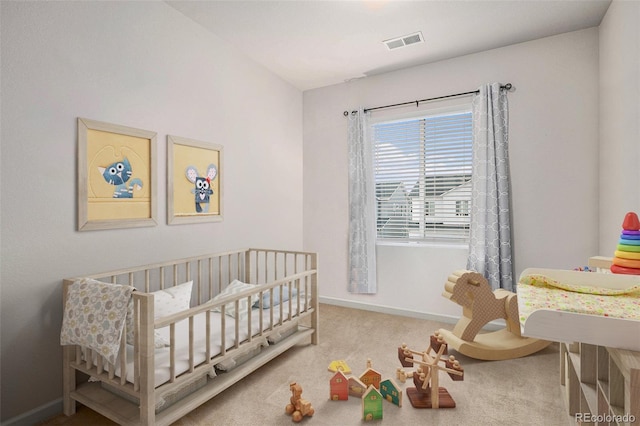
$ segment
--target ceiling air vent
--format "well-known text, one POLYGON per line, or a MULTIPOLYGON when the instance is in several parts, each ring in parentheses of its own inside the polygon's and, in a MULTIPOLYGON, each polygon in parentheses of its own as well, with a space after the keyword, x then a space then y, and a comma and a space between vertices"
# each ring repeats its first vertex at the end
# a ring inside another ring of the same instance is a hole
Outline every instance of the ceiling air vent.
POLYGON ((393 50, 398 48, 405 47, 410 45, 424 42, 423 36, 421 32, 417 32, 411 34, 391 39, 383 41, 389 50, 393 50))

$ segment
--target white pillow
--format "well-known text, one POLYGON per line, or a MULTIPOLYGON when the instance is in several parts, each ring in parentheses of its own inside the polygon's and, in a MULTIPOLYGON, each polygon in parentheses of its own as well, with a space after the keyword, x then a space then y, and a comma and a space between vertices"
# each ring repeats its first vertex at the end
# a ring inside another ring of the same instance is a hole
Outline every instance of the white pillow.
MULTIPOLYGON (((190 305, 193 281, 190 281, 185 283, 172 287, 152 292, 154 296, 154 319, 160 318, 189 309, 190 305)), ((169 346, 170 342, 158 332, 160 331, 155 329, 154 338, 154 344, 155 348, 160 348, 169 346)))
MULTIPOLYGON (((150 293, 154 295, 154 319, 156 319, 176 313, 190 308, 191 293, 193 281, 191 281, 166 289, 150 293)), ((131 300, 128 307, 127 320, 126 326, 127 332, 126 340, 128 344, 133 344, 134 339, 133 322, 133 300, 131 300)), ((160 334, 158 330, 154 330, 154 348, 162 348, 170 345, 170 342, 160 334)))
MULTIPOLYGON (((268 290, 263 293, 262 301, 263 301, 262 309, 267 309, 271 307, 271 299, 270 294, 271 290, 268 290)), ((274 288, 273 302, 273 306, 277 306, 281 303, 280 296, 280 288, 274 288)), ((282 302, 287 302, 289 299, 289 289, 285 286, 283 290, 282 302)), ((296 297, 298 292, 294 287, 292 290, 292 297, 296 297)), ((260 308, 259 299, 254 305, 255 308, 260 308)))
POLYGON ((157 319, 189 309, 190 305, 193 281, 190 281, 176 286, 153 292, 154 300, 154 318, 157 319))
MULTIPOLYGON (((250 289, 254 289, 258 286, 255 285, 244 283, 238 280, 233 281, 219 294, 210 300, 215 301, 221 298, 229 295, 236 294, 242 291, 250 289)), ((251 305, 252 305, 260 298, 258 293, 251 295, 251 303, 247 303, 247 296, 239 300, 239 318, 246 316, 251 305)), ((235 306, 235 302, 230 302, 225 305, 225 314, 229 316, 235 317, 236 311, 235 306)), ((212 311, 221 312, 221 308, 214 308, 212 311)))

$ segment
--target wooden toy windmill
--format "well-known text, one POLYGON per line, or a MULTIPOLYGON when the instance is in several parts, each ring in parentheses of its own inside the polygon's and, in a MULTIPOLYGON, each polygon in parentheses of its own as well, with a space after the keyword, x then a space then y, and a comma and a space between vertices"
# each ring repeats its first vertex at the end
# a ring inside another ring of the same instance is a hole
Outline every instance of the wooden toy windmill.
POLYGON ((439 375, 441 371, 445 372, 454 380, 463 380, 465 372, 453 355, 443 358, 447 353, 447 343, 439 336, 433 335, 429 347, 424 351, 416 351, 409 349, 405 343, 398 350, 398 356, 403 367, 419 366, 413 373, 413 380, 415 388, 406 388, 406 394, 414 408, 455 408, 455 402, 446 389, 439 386, 439 375))

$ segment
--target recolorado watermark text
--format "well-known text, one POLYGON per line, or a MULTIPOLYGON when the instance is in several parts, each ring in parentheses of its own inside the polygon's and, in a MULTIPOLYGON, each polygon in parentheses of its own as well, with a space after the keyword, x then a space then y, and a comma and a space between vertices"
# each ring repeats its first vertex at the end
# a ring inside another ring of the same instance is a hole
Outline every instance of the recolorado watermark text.
POLYGON ((636 419, 634 415, 630 414, 619 415, 607 414, 601 415, 603 414, 581 413, 576 413, 574 417, 576 422, 597 423, 634 423, 636 419))

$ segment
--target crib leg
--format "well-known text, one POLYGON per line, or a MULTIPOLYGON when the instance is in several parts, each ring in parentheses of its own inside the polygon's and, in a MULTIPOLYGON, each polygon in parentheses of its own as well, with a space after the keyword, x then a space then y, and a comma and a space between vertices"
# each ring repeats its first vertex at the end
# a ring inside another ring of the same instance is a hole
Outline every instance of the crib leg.
MULTIPOLYGON (((313 295, 315 295, 313 299, 313 305, 314 311, 312 315, 311 321, 311 325, 314 331, 311 337, 311 342, 314 346, 319 344, 319 301, 317 296, 318 294, 317 272, 311 276, 311 290, 313 295)), ((317 271, 318 269, 318 257, 317 253, 311 255, 311 263, 310 267, 317 271)))
POLYGON ((76 389, 76 370, 70 366, 75 356, 75 346, 68 345, 63 347, 63 411, 65 415, 70 416, 76 413, 76 402, 71 397, 71 393, 76 389))

